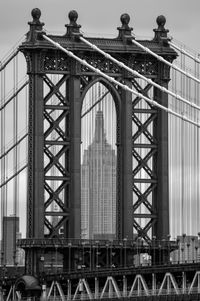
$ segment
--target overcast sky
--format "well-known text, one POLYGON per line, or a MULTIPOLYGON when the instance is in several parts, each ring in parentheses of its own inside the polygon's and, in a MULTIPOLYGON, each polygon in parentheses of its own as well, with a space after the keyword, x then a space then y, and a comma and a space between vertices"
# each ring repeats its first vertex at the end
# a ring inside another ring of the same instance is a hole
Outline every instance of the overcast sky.
POLYGON ((170 34, 175 38, 195 50, 200 50, 200 38, 199 34, 200 24, 200 0, 124 0, 103 0, 99 1, 95 0, 0 0, 0 58, 2 58, 6 52, 10 50, 13 45, 28 31, 27 21, 31 21, 31 10, 36 7, 40 8, 42 12, 41 20, 45 23, 45 27, 48 31, 64 33, 65 29, 64 24, 68 23, 68 12, 73 9, 77 10, 79 16, 78 23, 82 25, 82 31, 89 35, 101 34, 110 35, 117 34, 116 27, 120 25, 120 15, 125 12, 129 14, 131 18, 130 24, 134 29, 134 33, 138 36, 152 36, 152 31, 156 26, 156 17, 162 14, 166 16, 167 21, 166 28, 170 30, 170 34))

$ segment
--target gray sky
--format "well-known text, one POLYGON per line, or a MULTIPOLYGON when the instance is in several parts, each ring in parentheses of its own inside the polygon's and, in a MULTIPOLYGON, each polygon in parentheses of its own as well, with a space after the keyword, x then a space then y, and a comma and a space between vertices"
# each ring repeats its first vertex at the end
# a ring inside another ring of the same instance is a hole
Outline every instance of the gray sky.
POLYGON ((120 15, 125 12, 130 14, 131 20, 130 24, 134 29, 134 33, 138 36, 152 36, 152 31, 156 26, 156 17, 161 14, 165 15, 167 19, 166 28, 170 30, 170 34, 175 38, 185 44, 189 47, 196 50, 200 49, 200 40, 199 36, 200 20, 199 16, 200 10, 200 0, 138 0, 125 0, 121 1, 115 0, 102 0, 100 1, 92 0, 6 0, 0 0, 0 39, 1 43, 0 52, 1 59, 11 48, 28 30, 27 22, 31 20, 31 10, 36 7, 40 8, 42 12, 41 20, 45 23, 45 27, 48 31, 64 33, 65 29, 64 24, 68 23, 68 12, 73 9, 77 10, 79 16, 78 23, 82 25, 82 31, 88 35, 103 34, 107 35, 111 34, 113 35, 117 34, 116 27, 120 25, 120 15))

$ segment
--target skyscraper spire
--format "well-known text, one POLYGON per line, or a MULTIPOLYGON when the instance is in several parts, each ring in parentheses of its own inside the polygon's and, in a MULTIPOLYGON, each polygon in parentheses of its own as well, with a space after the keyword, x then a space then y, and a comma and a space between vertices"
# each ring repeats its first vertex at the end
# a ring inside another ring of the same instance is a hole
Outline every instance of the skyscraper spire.
POLYGON ((106 135, 104 129, 104 123, 103 112, 100 110, 98 110, 96 114, 95 121, 95 127, 94 138, 94 142, 98 143, 102 142, 106 143, 106 135))

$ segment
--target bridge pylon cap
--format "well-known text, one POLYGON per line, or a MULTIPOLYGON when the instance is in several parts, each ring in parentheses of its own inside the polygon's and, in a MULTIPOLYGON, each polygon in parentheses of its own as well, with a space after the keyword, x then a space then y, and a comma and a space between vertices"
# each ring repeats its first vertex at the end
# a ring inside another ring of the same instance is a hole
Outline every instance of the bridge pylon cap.
POLYGON ((125 13, 121 15, 120 20, 122 24, 122 26, 117 28, 119 32, 118 37, 118 39, 121 39, 125 44, 127 43, 131 43, 131 41, 133 38, 132 33, 131 33, 133 29, 132 27, 129 27, 130 18, 129 14, 125 13))
POLYGON ((163 31, 166 21, 166 20, 165 16, 161 15, 157 17, 156 22, 158 26, 158 29, 162 29, 163 31))
POLYGON ((70 25, 77 25, 76 20, 77 22, 78 16, 78 14, 76 10, 71 10, 68 15, 70 21, 70 25))
POLYGON ((81 25, 77 24, 78 14, 76 10, 71 10, 68 15, 68 16, 70 23, 65 25, 66 29, 67 27, 67 31, 65 35, 66 36, 68 36, 74 38, 74 34, 80 34, 80 31, 81 25))
POLYGON ((44 25, 44 23, 40 21, 41 14, 41 10, 39 8, 36 8, 32 9, 31 13, 33 20, 30 22, 28 22, 30 29, 28 33, 27 34, 27 41, 30 42, 35 43, 42 39, 41 35, 38 33, 43 30, 42 29, 44 25))
POLYGON ((166 20, 165 16, 161 15, 160 15, 156 18, 156 22, 158 26, 158 28, 153 30, 155 33, 155 35, 153 40, 157 42, 165 45, 166 47, 169 39, 167 35, 167 33, 170 31, 167 29, 165 29, 166 20))
POLYGON ((130 21, 130 17, 129 14, 125 13, 123 14, 122 14, 120 18, 122 25, 123 28, 125 28, 129 29, 129 25, 128 25, 130 21))
POLYGON ((39 20, 41 16, 41 10, 38 8, 34 8, 31 12, 32 18, 33 16, 33 21, 34 21, 38 23, 41 21, 39 20))

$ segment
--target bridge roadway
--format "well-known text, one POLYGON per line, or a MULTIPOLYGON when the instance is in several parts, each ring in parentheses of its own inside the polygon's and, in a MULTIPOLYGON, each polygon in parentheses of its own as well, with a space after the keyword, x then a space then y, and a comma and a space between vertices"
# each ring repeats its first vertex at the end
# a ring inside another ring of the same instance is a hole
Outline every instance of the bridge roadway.
MULTIPOLYGON (((57 289, 56 295, 63 301, 63 296, 67 296, 68 300, 89 299, 120 300, 118 299, 128 300, 137 298, 139 300, 200 300, 200 261, 193 263, 189 263, 179 264, 181 263, 150 266, 133 266, 117 268, 112 267, 107 269, 97 268, 91 271, 85 268, 69 272, 59 272, 59 268, 56 272, 56 266, 54 271, 42 271, 38 277, 38 283, 42 289, 44 283, 49 289, 53 284, 58 287, 54 289, 54 294, 57 289)), ((11 288, 19 279, 22 279, 25 271, 23 267, 8 267, 0 270, 1 283, 6 296, 11 288)), ((29 289, 28 286, 21 292, 23 297, 27 297, 29 289)), ((38 290, 31 294, 42 294, 38 290)))
POLYGON ((196 258, 195 262, 185 262, 183 263, 170 261, 170 252, 177 250, 178 246, 176 242, 165 240, 160 242, 152 241, 151 245, 143 241, 114 241, 110 242, 100 241, 67 240, 63 239, 23 239, 18 241, 18 246, 41 255, 37 261, 39 274, 29 275, 25 267, 1 267, 0 272, 1 285, 8 295, 9 287, 14 287, 21 292, 22 297, 26 297, 41 294, 45 300, 47 293, 51 296, 51 291, 63 300, 67 295, 67 300, 86 299, 118 299, 128 299, 137 297, 142 299, 163 300, 163 296, 169 295, 172 300, 200 300, 200 263, 196 258), (141 258, 142 254, 146 254, 151 260, 143 261, 141 258), (35 282, 35 289, 29 284, 35 282))
POLYGON ((62 270, 70 272, 76 270, 78 270, 83 267, 89 270, 95 270, 97 268, 123 267, 140 265, 140 254, 148 254, 151 258, 151 262, 154 264, 166 263, 170 261, 170 252, 178 249, 178 245, 176 241, 171 241, 167 240, 147 242, 142 240, 116 240, 112 241, 104 240, 89 240, 54 238, 52 239, 20 239, 18 242, 18 247, 23 248, 27 254, 31 250, 41 258, 41 261, 37 263, 39 266, 38 270, 44 270, 47 265, 47 261, 52 266, 51 258, 55 257, 62 267, 62 270))

